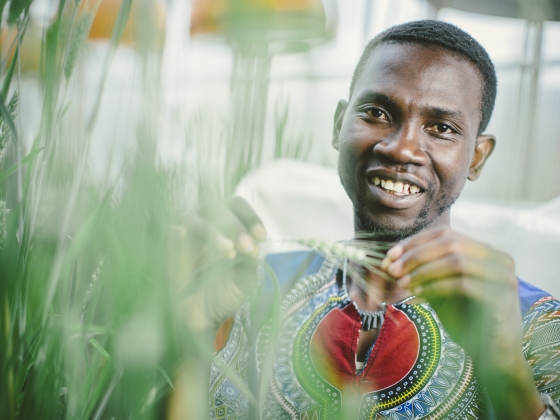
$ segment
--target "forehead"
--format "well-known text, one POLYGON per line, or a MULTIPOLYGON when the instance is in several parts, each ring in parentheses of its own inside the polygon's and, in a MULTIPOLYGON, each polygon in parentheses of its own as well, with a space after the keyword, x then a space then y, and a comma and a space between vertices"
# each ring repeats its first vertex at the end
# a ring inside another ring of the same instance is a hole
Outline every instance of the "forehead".
POLYGON ((424 106, 444 106, 456 109, 467 115, 471 114, 477 117, 479 122, 481 117, 482 83, 482 78, 478 70, 473 64, 454 53, 442 48, 435 48, 409 43, 402 44, 392 43, 385 43, 376 47, 366 62, 356 81, 352 95, 352 99, 359 97, 360 92, 367 91, 381 92, 396 99, 401 98, 424 106))

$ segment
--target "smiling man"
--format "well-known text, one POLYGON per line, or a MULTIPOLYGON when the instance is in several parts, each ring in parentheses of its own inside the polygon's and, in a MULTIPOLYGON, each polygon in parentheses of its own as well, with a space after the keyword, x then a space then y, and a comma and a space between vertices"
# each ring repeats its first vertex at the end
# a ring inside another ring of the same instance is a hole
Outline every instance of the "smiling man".
MULTIPOLYGON (((418 21, 394 27, 378 35, 367 46, 353 76, 349 100, 340 100, 336 111, 333 144, 339 152, 339 177, 354 206, 356 234, 371 240, 393 242, 380 268, 388 275, 367 271, 348 260, 338 267, 318 255, 298 253, 270 256, 269 261, 284 284, 289 285, 282 301, 278 335, 272 333, 275 324, 265 316, 270 303, 264 291, 247 300, 234 317, 220 328, 211 374, 210 405, 212 418, 310 419, 483 419, 539 419, 560 418, 555 405, 560 397, 560 302, 516 278, 511 258, 497 250, 455 233, 449 227, 450 209, 467 180, 476 180, 494 147, 495 137, 484 133, 494 105, 497 84, 494 68, 485 50, 472 37, 454 26, 436 21, 418 21), (273 373, 267 377, 266 360, 267 355, 273 354, 273 373), (247 386, 259 399, 253 403, 242 391, 247 386), (367 291, 355 276, 359 272, 368 283, 367 291)), ((234 211, 250 232, 256 221, 238 206, 234 211)))

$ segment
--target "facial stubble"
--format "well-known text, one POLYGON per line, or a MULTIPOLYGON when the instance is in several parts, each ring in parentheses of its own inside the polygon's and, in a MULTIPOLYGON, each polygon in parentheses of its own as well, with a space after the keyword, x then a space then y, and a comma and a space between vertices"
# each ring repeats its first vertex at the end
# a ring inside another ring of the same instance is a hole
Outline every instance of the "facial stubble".
POLYGON ((353 201, 355 222, 356 226, 361 233, 365 233, 371 235, 379 240, 391 242, 396 242, 411 236, 419 232, 432 224, 453 205, 459 196, 460 192, 451 196, 445 189, 438 201, 435 212, 430 218, 430 208, 436 193, 434 185, 430 185, 424 193, 426 197, 425 203, 419 213, 409 225, 399 228, 384 226, 380 220, 375 218, 375 214, 365 211, 367 205, 364 201, 362 195, 357 195, 353 201))

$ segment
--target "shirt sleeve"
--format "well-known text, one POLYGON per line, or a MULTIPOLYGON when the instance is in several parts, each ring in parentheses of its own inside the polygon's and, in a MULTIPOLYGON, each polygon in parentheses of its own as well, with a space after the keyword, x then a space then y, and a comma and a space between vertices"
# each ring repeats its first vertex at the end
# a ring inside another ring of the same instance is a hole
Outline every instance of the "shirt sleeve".
POLYGON ((523 319, 523 352, 525 357, 532 369, 536 386, 540 393, 545 393, 551 396, 557 405, 560 405, 560 301, 550 296, 540 299, 530 307, 523 319))

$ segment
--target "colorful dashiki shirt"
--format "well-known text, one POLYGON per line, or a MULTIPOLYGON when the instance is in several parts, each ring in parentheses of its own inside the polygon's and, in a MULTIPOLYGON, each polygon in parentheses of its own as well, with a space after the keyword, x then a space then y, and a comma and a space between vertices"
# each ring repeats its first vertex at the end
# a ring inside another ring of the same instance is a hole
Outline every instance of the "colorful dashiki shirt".
MULTIPOLYGON (((427 304, 397 304, 388 306, 385 321, 361 371, 357 372, 355 358, 361 321, 356 309, 340 290, 334 265, 309 252, 272 255, 268 260, 287 292, 281 303, 279 333, 275 343, 271 343, 271 325, 266 314, 271 305, 270 292, 266 290, 266 282, 259 294, 246 302, 232 320, 228 320, 219 331, 210 378, 210 413, 212 419, 316 420, 345 419, 493 419, 492 410, 469 357, 445 332, 433 309, 427 304), (271 350, 273 355, 273 370, 266 385, 262 383, 264 360, 271 350), (257 396, 258 401, 250 403, 246 390, 257 396)), ((522 309, 524 334, 523 351, 534 372, 535 381, 540 392, 549 393, 556 402, 560 399, 560 303, 542 291, 520 281, 520 301, 522 309)))

